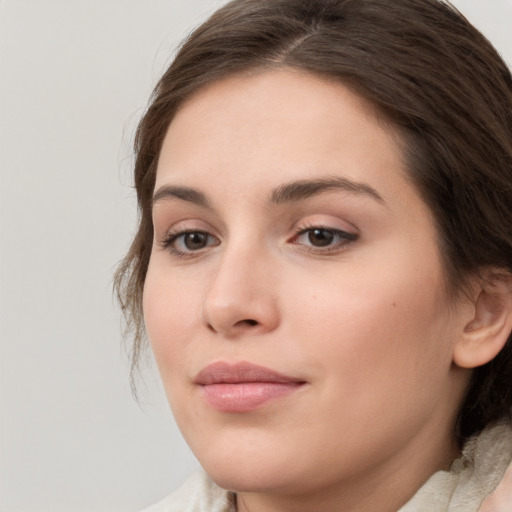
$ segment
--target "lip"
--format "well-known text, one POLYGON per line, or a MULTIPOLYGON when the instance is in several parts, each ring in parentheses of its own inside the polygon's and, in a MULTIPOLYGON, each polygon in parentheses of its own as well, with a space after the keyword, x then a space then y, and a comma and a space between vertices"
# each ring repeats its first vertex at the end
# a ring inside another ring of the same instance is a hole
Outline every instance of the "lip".
POLYGON ((216 362, 207 366, 199 372, 194 382, 201 387, 202 394, 206 402, 215 409, 222 412, 248 412, 260 408, 268 403, 287 396, 302 388, 307 383, 300 379, 282 374, 271 369, 261 366, 246 362, 229 363, 225 362, 216 362))

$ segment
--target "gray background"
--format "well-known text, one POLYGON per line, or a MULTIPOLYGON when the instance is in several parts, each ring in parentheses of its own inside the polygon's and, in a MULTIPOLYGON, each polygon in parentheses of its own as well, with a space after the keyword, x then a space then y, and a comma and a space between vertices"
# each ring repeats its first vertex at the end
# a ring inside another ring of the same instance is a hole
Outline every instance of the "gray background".
MULTIPOLYGON (((169 493, 197 466, 172 421, 151 359, 139 384, 143 406, 139 407, 130 396, 129 367, 119 332, 120 316, 111 296, 111 276, 134 230, 135 212, 130 173, 132 158, 130 144, 135 126, 157 77, 162 73, 180 39, 224 0, 0 0, 0 511, 5 512, 70 512, 135 511, 169 493)), ((512 0, 459 0, 454 3, 490 38, 510 64, 512 59, 512 0)))

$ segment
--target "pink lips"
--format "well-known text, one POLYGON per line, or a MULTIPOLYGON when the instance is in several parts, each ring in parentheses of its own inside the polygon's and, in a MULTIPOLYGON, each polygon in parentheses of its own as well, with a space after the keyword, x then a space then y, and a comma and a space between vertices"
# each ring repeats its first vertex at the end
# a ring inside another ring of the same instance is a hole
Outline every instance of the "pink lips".
POLYGON ((301 388, 306 382, 286 376, 264 367, 245 362, 231 364, 226 362, 216 362, 205 367, 196 377, 195 383, 201 386, 204 398, 210 406, 222 412, 248 412, 258 408, 270 401, 286 396, 301 388))

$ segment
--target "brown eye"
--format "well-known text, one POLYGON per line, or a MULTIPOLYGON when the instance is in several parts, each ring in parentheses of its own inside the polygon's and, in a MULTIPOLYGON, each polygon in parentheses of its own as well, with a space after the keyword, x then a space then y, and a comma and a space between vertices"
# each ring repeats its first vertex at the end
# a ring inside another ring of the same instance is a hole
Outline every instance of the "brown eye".
POLYGON ((311 227, 303 230, 296 235, 292 241, 295 244, 301 245, 320 254, 342 249, 345 245, 358 239, 358 235, 337 229, 320 227, 311 227))
POLYGON ((183 235, 183 244, 185 248, 191 251, 200 250, 207 246, 209 234, 202 232, 191 232, 183 235))
POLYGON ((207 250, 211 247, 219 245, 220 241, 215 237, 207 232, 201 231, 182 231, 177 233, 171 233, 162 240, 161 245, 163 248, 171 252, 171 254, 178 256, 185 256, 199 254, 207 250))
POLYGON ((313 229, 308 232, 308 240, 312 246, 319 247, 324 247, 330 245, 333 241, 335 236, 332 230, 323 229, 318 227, 317 229, 313 229))

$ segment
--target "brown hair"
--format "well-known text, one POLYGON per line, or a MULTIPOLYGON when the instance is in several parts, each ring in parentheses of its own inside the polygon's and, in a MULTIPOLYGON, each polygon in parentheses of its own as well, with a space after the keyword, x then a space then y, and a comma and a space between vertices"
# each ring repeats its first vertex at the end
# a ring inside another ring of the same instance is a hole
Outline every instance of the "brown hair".
MULTIPOLYGON (((223 7, 190 35, 155 88, 149 108, 139 124, 135 140, 135 179, 140 215, 138 232, 116 275, 115 287, 134 339, 132 354, 133 370, 139 357, 144 333, 142 314, 142 294, 152 243, 151 202, 159 153, 167 129, 177 110, 190 95, 207 84, 226 76, 257 68, 292 67, 329 77, 347 85, 372 104, 402 135, 412 180, 435 216, 450 290, 460 291, 469 277, 487 266, 512 271, 512 78, 509 70, 490 43, 450 4, 437 0, 234 0, 223 7)), ((488 423, 508 413, 512 404, 512 341, 510 337, 507 345, 493 361, 475 370, 459 416, 457 430, 461 439, 479 431, 488 423)))

